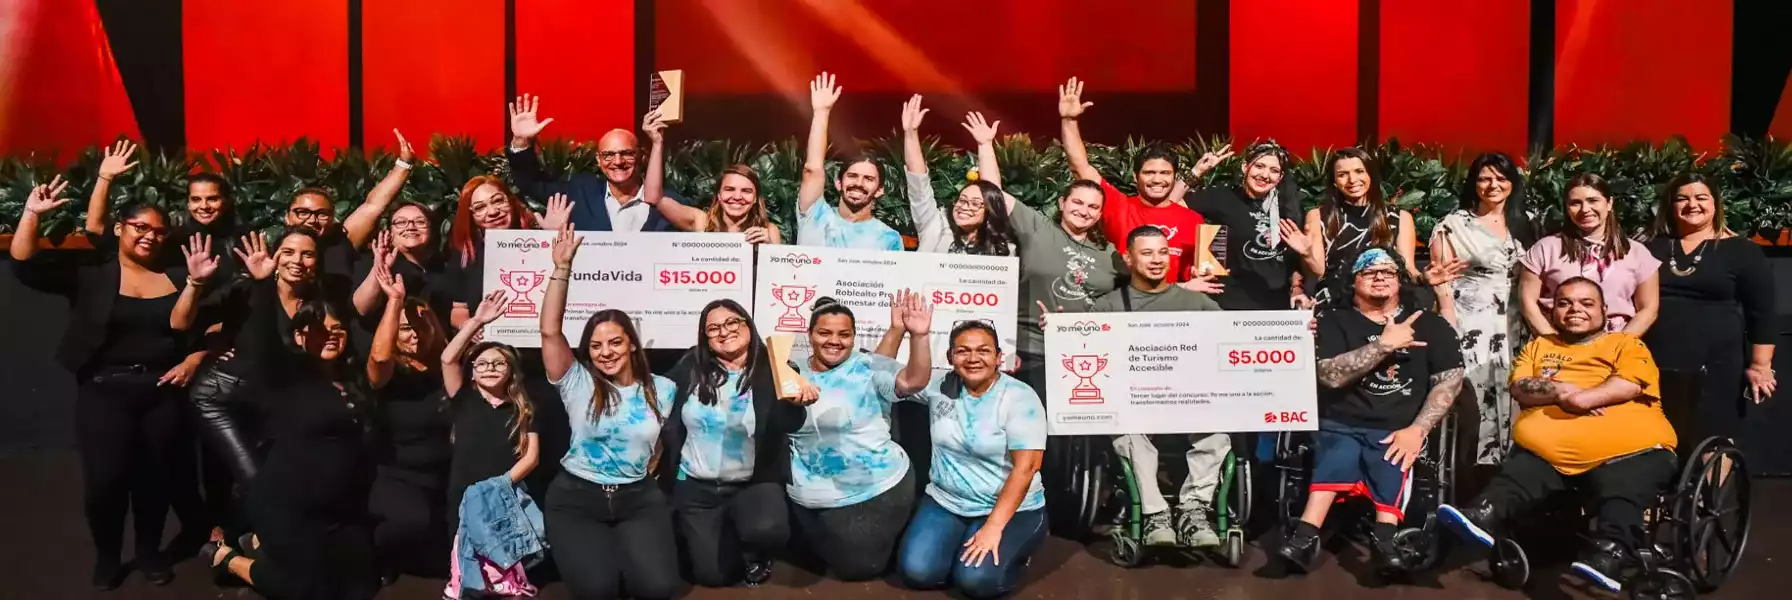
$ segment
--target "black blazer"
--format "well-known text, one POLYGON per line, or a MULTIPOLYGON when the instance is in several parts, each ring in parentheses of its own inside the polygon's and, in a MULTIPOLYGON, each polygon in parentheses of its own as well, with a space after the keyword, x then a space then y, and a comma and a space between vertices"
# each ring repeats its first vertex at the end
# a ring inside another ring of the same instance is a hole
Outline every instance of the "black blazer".
MULTIPOLYGON (((120 291, 121 269, 115 252, 96 251, 62 251, 40 252, 28 261, 12 261, 13 272, 22 284, 34 290, 64 297, 70 303, 70 317, 55 354, 56 359, 63 367, 79 376, 98 353, 106 339, 107 327, 114 301, 120 291)), ((187 284, 186 269, 182 266, 164 270, 179 294, 187 284)), ((196 336, 186 335, 183 344, 197 349, 196 336)))
MULTIPOLYGON (((749 483, 789 483, 791 478, 788 436, 806 423, 807 415, 805 407, 778 399, 768 357, 762 354, 752 367, 753 377, 750 383, 755 416, 754 440, 756 445, 754 468, 749 483)), ((669 491, 679 476, 678 464, 687 432, 682 420, 682 411, 687 402, 695 400, 695 348, 684 354, 667 376, 678 385, 678 393, 662 427, 662 464, 657 474, 661 487, 669 491), (663 462, 668 460, 672 461, 670 467, 663 462)))
MULTIPOLYGON (((520 151, 513 148, 507 150, 513 181, 523 194, 541 202, 546 202, 549 197, 557 193, 564 193, 573 203, 571 221, 576 231, 613 231, 605 201, 608 183, 606 179, 587 173, 573 174, 568 181, 555 181, 546 176, 534 147, 520 151)), ((653 206, 648 206, 649 215, 642 228, 643 232, 677 231, 675 227, 653 206)), ((668 190, 665 195, 677 201, 683 201, 668 190)))

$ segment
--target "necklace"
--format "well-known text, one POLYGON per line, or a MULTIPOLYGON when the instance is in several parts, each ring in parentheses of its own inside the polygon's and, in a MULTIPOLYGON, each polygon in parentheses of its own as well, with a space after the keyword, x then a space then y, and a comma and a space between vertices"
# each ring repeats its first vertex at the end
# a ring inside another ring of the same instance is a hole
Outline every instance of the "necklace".
POLYGON ((1671 250, 1669 264, 1670 271, 1677 276, 1685 277, 1693 274, 1697 271, 1698 265, 1702 260, 1703 255, 1710 245, 1711 240, 1707 240, 1699 244, 1698 248, 1690 258, 1690 262, 1686 269, 1682 269, 1678 260, 1681 253, 1681 245, 1674 239, 1671 250))

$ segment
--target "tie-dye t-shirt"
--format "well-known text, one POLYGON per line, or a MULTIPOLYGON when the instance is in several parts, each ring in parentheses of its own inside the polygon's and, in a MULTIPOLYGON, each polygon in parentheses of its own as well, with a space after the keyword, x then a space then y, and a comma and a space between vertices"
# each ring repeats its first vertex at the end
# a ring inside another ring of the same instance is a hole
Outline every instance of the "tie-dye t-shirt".
POLYGON ((819 400, 807 407, 805 424, 790 436, 792 483, 787 486, 788 496, 800 506, 816 509, 848 506, 869 500, 899 484, 909 468, 909 457, 891 438, 889 414, 892 401, 896 401, 895 376, 902 364, 886 357, 855 351, 845 362, 825 372, 813 372, 805 360, 801 365, 801 375, 820 390, 819 400))
MULTIPOLYGON (((591 482, 603 485, 622 485, 645 479, 661 431, 662 419, 647 402, 640 384, 617 388, 619 399, 608 406, 598 422, 591 422, 591 400, 595 389, 592 374, 583 366, 575 363, 559 381, 553 382, 566 408, 572 431, 570 448, 560 462, 567 472, 591 482)), ((676 395, 676 385, 669 379, 656 375, 653 379, 657 398, 670 399, 676 395)))
MULTIPOLYGON (((929 406, 933 452, 927 494, 951 513, 964 517, 980 517, 991 513, 1014 465, 1008 452, 1016 450, 1045 450, 1047 427, 1042 403, 1032 388, 1005 373, 981 396, 973 396, 960 382, 951 390, 941 390, 951 371, 935 375, 925 392, 908 399, 925 400, 929 406)), ((1045 501, 1040 476, 1035 472, 1018 512, 1043 508, 1045 501)))
POLYGON ((859 222, 849 221, 840 215, 837 209, 823 200, 816 200, 801 217, 797 238, 797 245, 872 250, 901 251, 905 249, 901 235, 881 221, 875 218, 859 222))
POLYGON ((728 371, 726 381, 718 388, 714 405, 703 404, 694 389, 682 408, 681 419, 688 433, 681 452, 680 465, 680 478, 708 481, 740 482, 750 479, 754 470, 755 443, 753 438, 756 422, 751 386, 741 387, 741 371, 728 371))

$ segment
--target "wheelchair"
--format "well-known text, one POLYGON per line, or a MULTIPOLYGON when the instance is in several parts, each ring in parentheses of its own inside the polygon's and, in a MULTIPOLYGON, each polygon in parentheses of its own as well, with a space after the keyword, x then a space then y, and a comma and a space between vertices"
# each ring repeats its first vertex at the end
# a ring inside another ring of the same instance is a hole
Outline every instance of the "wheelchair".
MULTIPOLYGON (((1246 543, 1245 526, 1251 517, 1252 495, 1252 466, 1250 461, 1240 456, 1241 436, 1232 435, 1232 448, 1223 459, 1211 513, 1216 531, 1223 536, 1218 556, 1225 566, 1236 568, 1244 564, 1246 543)), ((1131 568, 1143 565, 1149 554, 1144 543, 1144 512, 1137 479, 1140 475, 1132 470, 1130 461, 1111 451, 1114 473, 1111 479, 1112 492, 1104 495, 1110 501, 1105 511, 1114 513, 1113 527, 1108 532, 1109 545, 1107 558, 1116 565, 1131 568)), ((1145 475, 1158 477, 1160 489, 1171 506, 1178 504, 1177 491, 1188 474, 1187 461, 1173 459, 1160 461, 1159 473, 1145 475)), ((1152 443, 1158 446, 1161 456, 1182 456, 1189 444, 1186 436, 1155 436, 1152 443)))
MULTIPOLYGON (((1624 548, 1628 558, 1624 566, 1623 590, 1632 598, 1688 599, 1718 589, 1739 563, 1747 544, 1751 511, 1751 483, 1743 454, 1731 439, 1712 436, 1700 442, 1692 452, 1686 454, 1672 489, 1664 491, 1656 504, 1645 511, 1644 547, 1624 548)), ((1495 582, 1511 590, 1525 587, 1532 573, 1531 561, 1514 537, 1497 533, 1487 564, 1495 582)), ((1538 520, 1550 531, 1585 531, 1587 519, 1577 504, 1556 502, 1545 504, 1538 520)))
MULTIPOLYGON (((1434 568, 1444 555, 1439 544, 1444 533, 1436 515, 1439 505, 1455 502, 1457 453, 1457 412, 1451 411, 1430 433, 1424 448, 1408 474, 1409 479, 1401 508, 1407 518, 1391 541, 1412 573, 1434 568), (1410 525, 1413 517, 1423 515, 1423 520, 1415 526, 1410 525)), ((1311 435, 1305 432, 1282 432, 1276 435, 1275 456, 1270 467, 1275 469, 1280 495, 1277 505, 1280 521, 1284 527, 1291 527, 1304 511, 1310 484, 1315 447, 1311 435)), ((1345 530, 1347 536, 1358 541, 1368 540, 1368 520, 1357 522, 1357 528, 1345 530)), ((1328 516, 1326 525, 1331 526, 1336 521, 1328 516)))

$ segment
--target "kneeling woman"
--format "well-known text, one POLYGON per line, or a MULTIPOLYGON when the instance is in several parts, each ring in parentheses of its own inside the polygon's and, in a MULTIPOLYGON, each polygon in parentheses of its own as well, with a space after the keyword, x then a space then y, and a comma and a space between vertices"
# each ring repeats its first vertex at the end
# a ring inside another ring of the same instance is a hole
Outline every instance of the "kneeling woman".
POLYGON ((918 398, 930 405, 932 447, 931 480, 903 539, 898 563, 906 585, 921 589, 943 588, 950 584, 970 598, 991 598, 1006 595, 1019 585, 1028 556, 1042 543, 1046 530, 1043 488, 1038 474, 1048 434, 1041 401, 1028 385, 999 371, 1001 351, 994 328, 982 321, 965 321, 950 332, 948 358, 954 370, 937 377, 918 398))
POLYGON ((698 344, 671 371, 671 378, 680 384, 664 429, 665 456, 676 458, 678 467, 659 470, 662 487, 671 493, 695 584, 713 587, 729 586, 743 580, 752 586, 770 577, 770 554, 783 548, 789 533, 788 512, 783 486, 789 482, 789 434, 802 425, 806 416, 800 403, 779 401, 766 348, 742 305, 723 298, 709 303, 701 313, 698 344))
POLYGON ((553 558, 572 595, 577 600, 617 597, 623 584, 629 597, 644 600, 671 598, 680 586, 670 509, 661 490, 646 479, 658 462, 660 432, 664 419, 660 399, 677 395, 674 382, 651 373, 631 317, 617 310, 600 310, 587 320, 576 352, 561 331, 571 265, 583 237, 575 237, 569 226, 561 230, 551 246, 555 266, 541 309, 542 356, 550 382, 554 384, 569 416, 572 433, 571 448, 561 461, 564 470, 553 480, 545 502, 544 517, 553 558))
POLYGON ((932 370, 928 338, 932 311, 917 295, 908 297, 916 306, 903 312, 902 326, 911 339, 907 366, 873 353, 857 351, 856 322, 850 309, 827 297, 815 301, 809 327, 812 354, 801 366, 801 375, 818 389, 816 401, 807 407, 807 420, 791 438, 792 483, 787 488, 799 526, 809 540, 810 549, 824 559, 837 578, 850 581, 874 579, 884 572, 914 503, 914 483, 907 454, 891 439, 888 415, 892 402, 925 389, 932 370))

